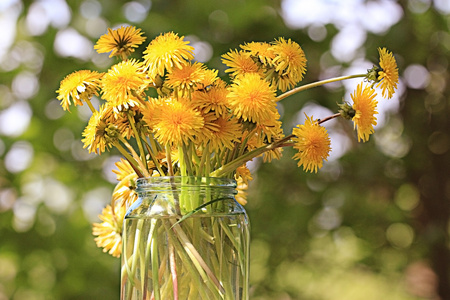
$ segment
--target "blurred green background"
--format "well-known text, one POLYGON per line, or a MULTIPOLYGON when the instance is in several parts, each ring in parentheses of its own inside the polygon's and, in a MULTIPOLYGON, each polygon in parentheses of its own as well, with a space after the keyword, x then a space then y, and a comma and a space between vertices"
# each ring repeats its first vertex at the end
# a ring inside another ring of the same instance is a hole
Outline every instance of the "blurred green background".
MULTIPOLYGON (((271 41, 279 37, 291 38, 302 46, 309 61, 304 83, 343 74, 363 73, 378 61, 377 47, 386 47, 396 55, 401 75, 398 91, 392 100, 380 99, 377 131, 366 144, 357 143, 351 123, 340 120, 325 124, 331 134, 333 154, 318 174, 305 174, 292 159, 293 152, 285 149, 283 160, 264 165, 258 160, 250 164, 255 178, 251 185, 247 207, 252 226, 251 263, 251 299, 351 300, 356 299, 450 299, 449 209, 450 196, 450 89, 448 68, 450 57, 450 3, 445 0, 362 1, 304 0, 204 0, 192 1, 170 0, 1 0, 0 5, 0 196, 0 299, 119 299, 119 261, 96 247, 91 234, 91 224, 109 200, 115 179, 111 170, 118 157, 116 152, 101 156, 90 155, 82 148, 81 135, 90 113, 83 107, 74 108, 71 113, 64 113, 56 99, 56 91, 62 78, 74 70, 85 69, 104 71, 115 61, 93 51, 93 44, 108 28, 128 24, 142 28, 149 40, 163 32, 174 31, 187 37, 196 49, 196 59, 224 74, 219 55, 250 41, 271 41)), ((303 110, 317 118, 324 117, 337 110, 336 103, 348 98, 359 80, 314 89, 285 99, 279 106, 287 132, 302 120, 303 110)))

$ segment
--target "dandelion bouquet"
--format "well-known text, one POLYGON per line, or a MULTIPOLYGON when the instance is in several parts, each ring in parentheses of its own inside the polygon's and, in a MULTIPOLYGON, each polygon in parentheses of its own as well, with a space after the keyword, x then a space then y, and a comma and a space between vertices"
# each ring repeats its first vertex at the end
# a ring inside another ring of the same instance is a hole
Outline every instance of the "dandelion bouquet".
MULTIPOLYGON (((271 42, 248 42, 222 56, 222 63, 227 66, 228 79, 220 78, 218 72, 195 60, 193 47, 185 39, 172 32, 161 34, 149 43, 140 58, 132 58, 135 49, 146 41, 142 31, 131 26, 110 30, 98 40, 94 48, 100 53, 110 53, 110 57, 117 57, 119 61, 104 73, 87 70, 75 71, 62 80, 57 94, 65 111, 72 105, 88 105, 93 114, 82 135, 84 146, 90 152, 101 154, 114 147, 123 155, 113 171, 117 176, 118 183, 113 192, 111 204, 105 207, 100 217, 102 222, 93 225, 96 244, 115 257, 121 256, 124 214, 137 200, 136 184, 139 178, 183 176, 191 184, 196 182, 203 184, 206 178, 219 178, 234 179, 237 183, 237 201, 246 204, 246 190, 252 176, 245 163, 261 155, 266 163, 281 158, 283 147, 293 147, 296 151, 294 158, 305 171, 316 172, 327 158, 331 149, 330 137, 322 123, 340 117, 353 121, 358 140, 366 142, 374 131, 377 111, 376 88, 381 88, 382 98, 392 98, 398 83, 397 65, 392 53, 384 48, 379 48, 380 62, 366 73, 333 78, 298 86, 306 72, 306 57, 300 45, 290 39, 278 38, 271 42), (276 104, 289 96, 314 87, 351 78, 362 78, 351 97, 352 103, 339 103, 335 114, 318 119, 307 115, 305 123, 297 125, 289 135, 284 135, 276 104), (94 96, 100 96, 104 101, 97 110, 91 102, 94 96)), ((135 281, 135 288, 142 299, 178 299, 183 274, 208 272, 202 281, 214 282, 204 288, 208 289, 201 299, 231 299, 220 274, 224 270, 216 265, 208 267, 203 259, 193 255, 178 258, 191 262, 190 267, 168 268, 169 278, 166 287, 153 289, 147 294, 141 280, 135 281)), ((208 198, 205 205, 197 207, 183 203, 188 198, 196 197, 193 192, 172 198, 179 206, 177 219, 166 227, 179 247, 176 251, 184 251, 198 235, 208 236, 204 228, 194 224, 178 227, 185 216, 207 209, 215 202, 208 198)), ((160 264, 158 269, 148 270, 154 282, 162 281, 160 264)), ((137 259, 135 255, 131 260, 141 266, 151 263, 151 257, 137 259)), ((217 222, 209 222, 213 244, 217 222)), ((189 282, 195 291, 203 290, 202 283, 189 282)), ((129 265, 121 271, 129 276, 138 274, 129 274, 133 269, 129 265)), ((150 246, 158 241, 151 235, 145 244, 150 246)), ((135 238, 134 243, 144 243, 144 238, 135 238)), ((242 299, 249 297, 241 292, 242 299)))

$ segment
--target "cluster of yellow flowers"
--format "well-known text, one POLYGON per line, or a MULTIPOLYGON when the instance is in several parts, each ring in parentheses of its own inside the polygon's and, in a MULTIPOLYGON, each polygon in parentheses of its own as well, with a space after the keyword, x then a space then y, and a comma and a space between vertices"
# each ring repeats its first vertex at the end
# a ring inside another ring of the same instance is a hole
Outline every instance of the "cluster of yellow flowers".
POLYGON ((154 176, 202 176, 235 178, 238 183, 238 200, 245 204, 245 191, 252 176, 244 163, 258 156, 263 156, 265 162, 279 158, 283 147, 291 146, 298 151, 294 157, 305 171, 317 172, 327 158, 331 149, 328 133, 320 124, 327 120, 340 116, 353 120, 359 140, 367 141, 376 123, 376 96, 374 87, 381 87, 383 97, 391 98, 398 82, 397 64, 392 54, 384 48, 379 49, 380 63, 365 74, 341 77, 296 87, 306 72, 306 57, 300 45, 289 39, 279 38, 270 43, 254 42, 241 45, 239 50, 231 50, 222 56, 222 61, 228 68, 225 72, 230 74, 230 83, 220 78, 217 72, 194 60, 194 48, 183 38, 172 32, 162 34, 151 41, 144 51, 141 59, 130 58, 133 53, 145 40, 140 29, 129 26, 111 30, 100 38, 94 48, 100 53, 108 53, 119 58, 119 62, 115 64, 105 73, 87 70, 75 71, 62 80, 57 94, 63 108, 68 111, 70 106, 88 104, 93 114, 83 134, 84 148, 99 155, 114 146, 125 156, 116 165, 119 170, 114 170, 119 182, 114 191, 112 204, 105 208, 101 217, 103 223, 94 224, 97 245, 115 256, 120 256, 120 237, 123 217, 126 209, 137 197, 134 191, 136 178, 154 176), (305 123, 294 128, 291 135, 285 136, 276 106, 278 101, 303 90, 330 82, 358 77, 364 78, 367 83, 360 83, 351 97, 354 104, 342 103, 338 114, 319 120, 307 116, 305 123), (91 103, 92 96, 100 96, 105 101, 97 110, 91 103))

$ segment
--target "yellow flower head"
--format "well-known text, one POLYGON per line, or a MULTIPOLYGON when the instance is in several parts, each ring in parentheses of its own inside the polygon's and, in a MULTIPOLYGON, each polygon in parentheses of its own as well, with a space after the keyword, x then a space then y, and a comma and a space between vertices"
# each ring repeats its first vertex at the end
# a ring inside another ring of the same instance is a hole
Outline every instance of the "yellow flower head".
POLYGON ((278 111, 273 111, 268 118, 263 119, 258 123, 256 125, 255 131, 258 135, 262 141, 271 142, 272 142, 274 138, 279 138, 283 136, 282 123, 279 119, 280 119, 280 115, 278 111))
POLYGON ((247 193, 248 188, 248 184, 244 183, 242 178, 240 177, 236 180, 237 182, 237 184, 236 189, 237 193, 235 196, 236 201, 240 204, 242 205, 246 205, 247 204, 247 200, 248 192, 247 193))
POLYGON ((355 129, 357 129, 358 141, 362 140, 364 142, 368 141, 369 137, 374 131, 373 126, 377 124, 375 114, 379 114, 376 110, 377 104, 378 103, 375 97, 376 95, 374 90, 367 84, 364 88, 361 82, 357 87, 356 91, 351 96, 354 103, 352 107, 355 112, 355 116, 351 119, 353 120, 355 129))
POLYGON ((102 80, 102 86, 103 98, 108 101, 109 105, 113 107, 116 113, 124 109, 126 110, 139 104, 139 102, 133 93, 139 94, 141 88, 145 86, 145 75, 142 71, 142 63, 132 59, 131 60, 123 61, 113 66, 104 76, 102 80))
POLYGON ((259 67, 250 56, 250 53, 243 51, 232 50, 222 56, 222 63, 230 68, 225 70, 226 73, 231 73, 232 76, 236 76, 251 73, 257 73, 261 72, 259 67))
POLYGON ((152 79, 158 75, 163 77, 166 70, 170 71, 174 68, 180 68, 194 58, 193 52, 194 48, 190 46, 188 41, 184 41, 184 37, 180 37, 172 32, 162 34, 151 41, 144 52, 144 62, 149 75, 152 79))
MULTIPOLYGON (((157 112, 153 114, 154 119, 151 121, 155 135, 160 144, 165 145, 169 144, 177 146, 183 144, 187 144, 189 140, 194 140, 199 131, 204 126, 204 120, 199 112, 192 108, 192 107, 187 100, 181 101, 175 101, 175 100, 163 102, 157 112)), ((146 120, 146 115, 144 115, 144 120, 146 120)))
POLYGON ((235 178, 235 180, 237 180, 241 179, 244 184, 248 185, 248 181, 254 180, 251 173, 247 166, 244 164, 236 169, 235 178))
POLYGON ((387 97, 388 99, 392 98, 398 83, 399 79, 397 64, 393 54, 384 48, 378 48, 379 53, 380 57, 380 61, 379 63, 382 70, 378 72, 379 78, 378 76, 378 81, 377 87, 381 86, 382 91, 382 95, 384 98, 387 91, 387 97))
POLYGON ((136 48, 145 41, 146 38, 141 36, 143 33, 141 29, 137 29, 133 26, 122 27, 123 26, 119 28, 114 30, 108 28, 108 33, 101 36, 94 47, 98 53, 110 53, 109 57, 116 56, 120 57, 124 59, 134 52, 134 48, 136 48))
POLYGON ((273 53, 274 51, 275 57, 272 61, 275 66, 275 70, 279 75, 284 76, 289 76, 293 81, 298 82, 302 80, 304 75, 306 71, 306 63, 307 61, 304 53, 300 45, 290 39, 286 40, 283 38, 279 38, 281 39, 275 41, 270 49, 273 53))
POLYGON ((121 158, 115 165, 118 169, 113 171, 116 175, 116 177, 119 182, 116 186, 113 192, 113 202, 128 207, 137 200, 138 196, 135 190, 136 188, 136 181, 138 178, 138 176, 128 161, 121 158))
POLYGON ((202 79, 198 84, 197 82, 196 89, 199 90, 205 90, 209 88, 214 85, 215 85, 219 84, 216 82, 220 82, 218 76, 218 72, 217 70, 209 69, 202 69, 203 78, 202 79))
POLYGON ((166 102, 170 102, 172 100, 169 98, 162 98, 164 97, 157 98, 153 98, 149 97, 142 109, 143 120, 150 129, 154 128, 156 124, 157 116, 159 116, 162 105, 166 102))
POLYGON ((261 42, 250 42, 240 46, 242 49, 249 52, 251 56, 254 56, 258 58, 260 62, 264 64, 271 65, 272 61, 275 57, 275 55, 271 48, 271 46, 269 43, 261 42))
POLYGON ((96 154, 100 154, 104 152, 106 148, 110 148, 112 141, 116 138, 119 133, 119 129, 114 123, 115 119, 113 115, 113 111, 111 107, 107 105, 102 105, 99 110, 94 112, 89 121, 88 124, 82 134, 83 138, 82 141, 84 144, 84 148, 88 148, 89 153, 95 152, 96 154))
POLYGON ((57 99, 61 101, 61 104, 64 110, 69 110, 69 106, 72 100, 75 106, 78 105, 83 105, 82 100, 89 101, 93 95, 98 95, 97 91, 100 85, 100 81, 104 73, 100 73, 93 71, 85 70, 81 70, 72 73, 68 75, 62 80, 60 84, 60 88, 56 91, 58 94, 57 99))
POLYGON ((214 112, 216 116, 219 116, 227 114, 227 109, 228 101, 227 99, 228 91, 225 86, 225 84, 219 84, 212 86, 208 91, 197 91, 193 93, 192 98, 192 104, 200 110, 205 114, 210 112, 214 112))
POLYGON ((172 69, 172 70, 167 76, 166 85, 173 89, 174 89, 176 94, 180 93, 180 96, 187 96, 193 91, 197 84, 201 83, 204 78, 205 74, 203 71, 206 69, 205 65, 201 63, 196 62, 194 63, 189 63, 179 68, 172 69))
POLYGON ((243 205, 247 204, 247 200, 248 192, 247 192, 249 184, 248 182, 253 179, 252 175, 246 165, 244 164, 236 169, 235 178, 237 185, 236 189, 237 193, 235 196, 237 202, 243 205))
POLYGON ((209 130, 209 134, 205 135, 209 138, 205 141, 208 142, 212 151, 218 151, 226 149, 233 149, 234 143, 238 141, 241 135, 242 130, 240 125, 235 118, 231 119, 225 116, 221 117, 215 118, 211 121, 211 130, 209 130))
MULTIPOLYGON (((258 148, 273 142, 275 140, 279 140, 285 137, 281 126, 282 122, 279 120, 280 116, 277 110, 276 112, 270 114, 270 117, 263 119, 255 125, 251 132, 252 134, 251 138, 248 141, 248 145, 251 150, 258 148)), ((263 152, 263 162, 270 162, 274 159, 280 159, 282 155, 282 148, 276 148, 269 151, 263 152)), ((249 132, 245 133, 249 135, 249 132)))
POLYGON ((114 213, 111 205, 107 205, 103 210, 101 215, 98 216, 103 223, 94 223, 92 232, 95 237, 96 235, 95 241, 98 247, 103 248, 103 252, 107 252, 111 255, 115 257, 120 257, 122 250, 122 225, 126 210, 126 207, 122 205, 118 205, 114 207, 114 213))
POLYGON ((110 121, 116 126, 118 131, 124 138, 129 139, 132 137, 135 137, 135 133, 142 134, 146 134, 149 132, 147 124, 143 121, 142 114, 142 110, 143 104, 138 106, 134 106, 128 110, 124 111, 118 112, 112 108, 114 113, 113 112, 114 119, 110 121))
MULTIPOLYGON (((251 151, 261 147, 268 146, 267 135, 262 131, 256 132, 252 131, 251 137, 247 140, 247 147, 249 151, 251 151)), ((264 163, 269 163, 275 159, 279 160, 282 156, 283 148, 279 147, 273 148, 258 156, 262 156, 264 163)), ((281 134, 277 136, 273 136, 272 138, 278 140, 284 138, 284 136, 281 132, 281 134)), ((244 134, 244 138, 247 136, 244 134)))
POLYGON ((115 165, 117 168, 117 170, 113 169, 112 172, 117 175, 116 176, 117 181, 119 181, 119 182, 131 176, 135 176, 136 174, 134 170, 128 161, 122 158, 121 157, 119 161, 115 163, 115 165))
POLYGON ((289 73, 281 75, 276 72, 272 74, 272 80, 271 82, 273 86, 278 88, 279 90, 283 92, 293 87, 295 87, 300 80, 297 80, 290 75, 289 73))
POLYGON ((292 157, 299 160, 298 167, 302 166, 305 171, 317 172, 318 169, 322 167, 323 161, 327 159, 331 150, 331 143, 326 129, 318 124, 317 120, 312 120, 312 117, 305 116, 307 117, 304 125, 297 125, 297 127, 293 129, 293 135, 296 135, 293 139, 295 144, 293 148, 299 151, 292 157))
POLYGON ((266 119, 276 112, 275 89, 266 81, 260 78, 258 74, 250 73, 241 76, 235 79, 234 82, 229 89, 228 99, 230 108, 234 111, 234 115, 238 118, 241 118, 246 121, 257 123, 264 119, 266 119))

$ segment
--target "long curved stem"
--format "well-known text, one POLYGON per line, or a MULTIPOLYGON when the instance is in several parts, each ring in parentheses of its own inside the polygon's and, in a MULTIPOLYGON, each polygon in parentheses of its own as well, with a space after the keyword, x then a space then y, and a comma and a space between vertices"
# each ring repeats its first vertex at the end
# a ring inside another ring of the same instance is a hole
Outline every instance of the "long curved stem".
POLYGON ((323 119, 318 119, 318 124, 321 124, 325 122, 341 116, 341 114, 339 113, 335 113, 337 114, 334 114, 323 119))
MULTIPOLYGON (((268 151, 273 150, 279 147, 291 146, 293 144, 287 142, 296 136, 291 134, 291 135, 285 137, 272 143, 258 148, 244 154, 224 165, 210 174, 211 177, 220 177, 236 169, 236 168, 258 156, 268 151)), ((320 120, 318 120, 318 125, 338 117, 342 114, 337 113, 320 120)))
POLYGON ((91 111, 93 113, 97 111, 94 107, 89 99, 85 99, 86 104, 87 104, 91 111))
POLYGON ((234 170, 238 167, 258 156, 266 152, 278 148, 290 139, 294 137, 294 135, 289 135, 289 136, 270 144, 262 146, 244 154, 236 159, 235 159, 219 168, 213 172, 210 173, 210 177, 220 177, 234 170))
POLYGON ((146 158, 144 150, 140 136, 136 128, 135 123, 130 111, 127 114, 128 119, 136 140, 139 151, 140 157, 142 161, 145 166, 147 165, 146 158))
POLYGON ((354 74, 356 75, 351 75, 332 78, 320 81, 315 82, 301 86, 298 87, 288 91, 280 95, 276 98, 278 102, 279 101, 299 92, 312 88, 320 86, 325 84, 344 80, 363 77, 366 77, 366 74, 354 74))
POLYGON ((137 160, 131 155, 120 145, 119 141, 114 141, 113 144, 118 150, 128 161, 135 171, 138 176, 141 177, 145 177, 143 176, 148 174, 143 174, 144 171, 140 170, 142 169, 142 162, 139 160, 137 160))

